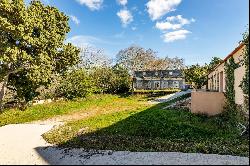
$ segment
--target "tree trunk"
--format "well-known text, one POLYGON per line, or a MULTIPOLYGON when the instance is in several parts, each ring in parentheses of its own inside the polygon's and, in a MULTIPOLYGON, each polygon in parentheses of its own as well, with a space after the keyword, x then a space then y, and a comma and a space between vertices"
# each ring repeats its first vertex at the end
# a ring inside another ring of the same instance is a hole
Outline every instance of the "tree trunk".
POLYGON ((3 101, 6 91, 7 87, 6 89, 8 77, 7 75, 3 80, 4 81, 0 82, 0 111, 2 111, 3 107, 3 101))

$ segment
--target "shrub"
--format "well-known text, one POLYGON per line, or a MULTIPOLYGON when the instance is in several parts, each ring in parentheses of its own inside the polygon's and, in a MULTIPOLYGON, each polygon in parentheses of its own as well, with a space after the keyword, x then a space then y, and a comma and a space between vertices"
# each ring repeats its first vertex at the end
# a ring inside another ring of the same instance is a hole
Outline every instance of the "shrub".
POLYGON ((113 93, 127 93, 131 90, 132 80, 129 74, 128 70, 125 69, 119 66, 114 66, 113 69, 113 71, 115 75, 115 83, 113 87, 113 93))
POLYGON ((59 94, 57 94, 57 91, 60 86, 61 83, 63 78, 62 77, 61 75, 53 75, 50 80, 50 84, 49 84, 46 86, 42 86, 37 89, 37 92, 40 94, 35 98, 38 99, 51 99, 55 98, 59 96, 59 94))
POLYGON ((96 68, 91 71, 90 75, 97 89, 97 92, 106 93, 116 94, 125 93, 129 92, 131 88, 131 81, 132 81, 129 74, 128 75, 128 71, 123 68, 118 66, 113 66, 115 67, 110 67, 96 68))
POLYGON ((64 97, 68 99, 79 98, 77 97, 81 98, 85 97, 90 94, 96 91, 96 88, 93 82, 85 70, 81 69, 77 69, 79 70, 74 70, 70 72, 67 72, 63 77, 63 81, 62 79, 61 84, 57 90, 56 94, 57 93, 59 97, 64 97))
POLYGON ((133 91, 133 94, 141 94, 149 96, 161 96, 170 94, 181 91, 179 89, 169 88, 170 89, 158 90, 137 90, 133 91))

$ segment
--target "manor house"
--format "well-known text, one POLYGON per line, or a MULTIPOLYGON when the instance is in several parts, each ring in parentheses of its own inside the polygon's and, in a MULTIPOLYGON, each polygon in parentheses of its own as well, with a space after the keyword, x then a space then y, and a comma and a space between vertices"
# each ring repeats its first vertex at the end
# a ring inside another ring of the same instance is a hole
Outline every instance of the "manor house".
POLYGON ((154 71, 135 71, 133 77, 133 88, 136 90, 161 90, 165 89, 172 88, 182 89, 185 83, 185 81, 183 73, 179 70, 156 70, 154 71))

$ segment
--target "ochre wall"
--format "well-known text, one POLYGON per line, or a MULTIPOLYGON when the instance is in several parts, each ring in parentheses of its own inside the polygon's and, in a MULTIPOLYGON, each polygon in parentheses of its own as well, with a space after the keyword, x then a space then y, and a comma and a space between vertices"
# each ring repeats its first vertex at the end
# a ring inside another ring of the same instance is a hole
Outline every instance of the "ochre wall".
POLYGON ((234 90, 235 88, 235 103, 240 105, 244 103, 244 95, 242 89, 238 86, 240 85, 243 78, 245 74, 245 66, 242 66, 240 67, 236 69, 235 69, 234 73, 235 77, 234 90))
POLYGON ((212 116, 221 113, 225 104, 225 98, 224 93, 220 92, 208 92, 196 91, 191 93, 191 112, 194 113, 205 114, 209 116, 212 116))
MULTIPOLYGON (((223 63, 221 64, 214 69, 215 70, 211 72, 208 76, 208 78, 210 78, 215 75, 220 74, 218 73, 223 72, 223 88, 222 90, 219 86, 219 92, 225 92, 225 86, 226 88, 225 81, 226 75, 224 70, 225 66, 225 63, 223 63)), ((243 60, 243 54, 245 47, 244 45, 243 47, 238 50, 238 51, 233 54, 233 57, 236 63, 238 63, 243 60)), ((211 87, 212 82, 211 81, 213 80, 209 79, 208 82, 208 89, 211 90, 216 90, 211 87)), ((239 81, 243 80, 242 79, 240 76, 236 76, 235 81, 237 78, 237 82, 239 78, 240 79, 239 81)), ((214 83, 218 80, 215 81, 214 79, 214 83)), ((220 77, 219 80, 220 82, 220 77)), ((238 74, 237 72, 236 74, 238 74)), ((217 79, 217 77, 215 78, 217 79)), ((219 84, 220 86, 220 83, 219 84)), ((239 93, 240 95, 240 92, 239 93)))

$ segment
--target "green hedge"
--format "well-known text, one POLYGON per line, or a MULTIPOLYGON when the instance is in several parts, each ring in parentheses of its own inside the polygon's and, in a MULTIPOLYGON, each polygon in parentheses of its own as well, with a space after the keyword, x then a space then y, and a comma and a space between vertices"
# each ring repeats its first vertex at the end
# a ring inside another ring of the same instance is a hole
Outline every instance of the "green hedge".
POLYGON ((180 89, 166 89, 162 90, 137 90, 133 91, 133 94, 137 94, 152 95, 165 95, 170 94, 181 91, 180 89))

